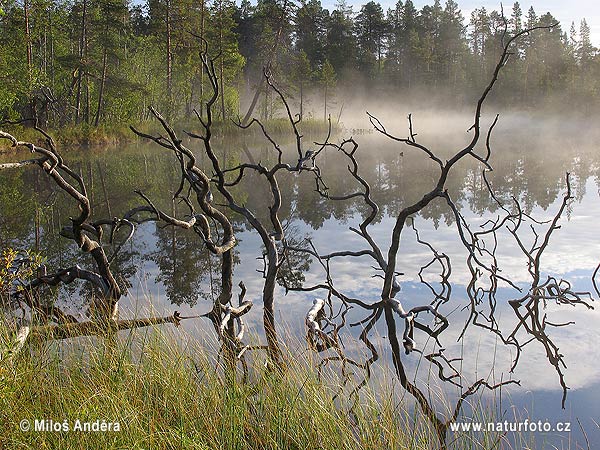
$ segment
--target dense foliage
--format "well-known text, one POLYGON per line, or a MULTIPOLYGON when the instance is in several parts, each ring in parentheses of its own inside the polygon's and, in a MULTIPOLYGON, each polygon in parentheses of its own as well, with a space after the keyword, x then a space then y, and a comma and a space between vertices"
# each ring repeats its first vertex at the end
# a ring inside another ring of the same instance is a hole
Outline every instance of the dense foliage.
MULTIPOLYGON (((322 7, 320 0, 261 0, 257 2, 224 0, 149 0, 145 2, 122 0, 8 0, 0 2, 0 119, 30 118, 33 110, 50 127, 78 124, 93 126, 146 119, 148 105, 153 104, 172 119, 192 116, 212 92, 197 56, 206 41, 214 57, 220 85, 225 87, 218 100, 218 119, 244 117, 249 108, 266 119, 277 114, 276 98, 261 80, 264 67, 277 75, 277 80, 306 112, 306 96, 316 93, 321 99, 313 104, 314 114, 327 115, 329 99, 356 91, 356 85, 363 85, 367 93, 393 91, 404 94, 424 89, 444 100, 469 101, 469 93, 481 91, 500 52, 504 21, 501 12, 477 8, 466 22, 455 0, 437 1, 418 10, 410 0, 401 1, 386 11, 373 0, 355 11, 343 0, 331 11, 322 7)), ((567 98, 590 107, 598 94, 599 58, 590 40, 590 28, 584 18, 578 26, 571 24, 568 32, 558 26, 549 31, 528 36, 520 44, 495 93, 495 101, 528 106, 543 99, 545 106, 562 104, 567 98)), ((556 20, 549 12, 539 16, 532 7, 525 13, 517 2, 505 13, 509 33, 513 34, 528 26, 555 24, 556 20)))

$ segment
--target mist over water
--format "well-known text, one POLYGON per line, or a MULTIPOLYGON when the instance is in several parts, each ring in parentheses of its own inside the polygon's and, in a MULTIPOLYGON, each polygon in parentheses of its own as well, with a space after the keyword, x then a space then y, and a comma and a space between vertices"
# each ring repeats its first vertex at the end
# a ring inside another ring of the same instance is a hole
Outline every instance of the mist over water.
MULTIPOLYGON (((509 371, 514 352, 497 341, 492 334, 472 327, 463 341, 456 341, 468 316, 465 288, 469 280, 464 250, 458 239, 453 216, 444 203, 436 200, 414 220, 422 238, 451 257, 453 295, 441 309, 452 325, 441 337, 447 357, 461 357, 466 381, 489 376, 491 381, 518 379, 522 385, 502 388, 503 407, 496 412, 504 419, 520 416, 538 420, 571 421, 573 432, 565 436, 551 434, 536 436, 536 441, 561 446, 584 440, 575 419, 579 418, 592 442, 600 442, 600 434, 592 419, 600 418, 598 387, 600 383, 600 351, 593 343, 600 341, 599 311, 548 304, 548 320, 559 322, 575 321, 575 325, 549 331, 566 357, 566 381, 570 388, 566 411, 560 409, 561 392, 557 377, 540 346, 528 345, 514 374, 509 371)), ((600 208, 600 153, 597 147, 598 131, 580 120, 522 112, 503 112, 491 140, 493 154, 489 179, 499 199, 510 203, 511 197, 519 199, 525 210, 541 221, 553 217, 565 192, 565 172, 571 172, 574 200, 561 221, 542 260, 542 273, 568 279, 576 291, 592 291, 591 276, 600 258, 596 231, 600 208)), ((120 301, 123 318, 151 309, 161 314, 179 310, 184 315, 203 314, 211 308, 211 279, 218 276, 217 261, 208 256, 192 233, 168 230, 151 223, 140 225, 134 238, 115 262, 115 271, 130 283, 129 294, 120 301)), ((139 203, 132 189, 141 189, 161 207, 170 210, 170 191, 177 187, 177 163, 167 153, 151 145, 139 143, 127 148, 73 150, 65 154, 66 161, 86 175, 96 216, 116 216, 139 203)), ((358 155, 360 170, 373 189, 373 196, 382 209, 371 235, 386 250, 395 215, 403 206, 420 198, 435 178, 438 169, 422 153, 370 132, 370 123, 359 113, 342 117, 344 129, 331 140, 337 141, 352 134, 360 145, 358 155)), ((77 250, 57 235, 73 205, 38 171, 0 173, 0 244, 24 248, 33 246, 34 209, 27 208, 27 201, 51 200, 41 222, 41 246, 48 249, 48 264, 77 261, 77 250)), ((364 248, 364 242, 347 228, 358 225, 366 209, 359 201, 333 202, 322 199, 314 190, 314 182, 308 177, 286 175, 279 181, 283 193, 282 218, 290 221, 288 235, 298 241, 310 236, 319 252, 364 248)), ((428 146, 444 159, 469 142, 472 117, 468 110, 415 109, 362 99, 364 109, 376 115, 392 135, 408 136, 406 115, 411 112, 418 141, 428 146)), ((467 221, 475 227, 498 214, 497 207, 483 186, 480 166, 473 159, 459 164, 446 185, 467 221)), ((260 334, 262 329, 260 257, 262 251, 259 238, 238 217, 232 216, 240 243, 236 248, 235 284, 243 280, 248 289, 247 297, 257 303, 246 320, 251 333, 260 334)), ((431 302, 431 294, 419 280, 418 271, 431 257, 429 250, 415 241, 414 231, 406 229, 402 239, 399 266, 402 288, 399 298, 407 307, 431 302)), ((380 296, 381 282, 367 258, 332 263, 331 272, 337 287, 352 297, 374 302, 380 296)), ((279 327, 302 339, 305 315, 316 294, 287 293, 280 287, 275 295, 279 327)), ((216 144, 221 158, 233 164, 252 158, 266 162, 273 159, 273 149, 260 140, 241 141, 223 138, 216 144)), ((334 195, 350 194, 357 186, 347 173, 345 160, 333 149, 327 149, 322 174, 334 195)), ((455 401, 459 392, 437 382, 437 369, 415 352, 403 358, 408 372, 443 397, 455 401)), ((499 235, 498 260, 504 274, 519 284, 527 281, 526 265, 507 233, 499 235)), ((268 189, 256 178, 248 177, 237 191, 260 218, 268 218, 268 189)), ((380 351, 380 359, 373 371, 373 382, 392 379, 384 325, 379 323, 372 340, 380 351)), ((508 330, 515 320, 506 301, 516 296, 514 291, 503 285, 499 290, 498 313, 500 325, 508 330)), ((307 286, 323 279, 323 270, 316 262, 299 261, 296 269, 307 286)), ((71 286, 60 291, 61 302, 74 312, 81 311, 85 292, 71 286)), ((360 329, 352 328, 343 338, 349 354, 364 355, 365 349, 357 339, 360 329)), ((210 338, 213 331, 209 322, 189 322, 183 323, 184 332, 210 338)), ((414 338, 424 354, 436 350, 435 344, 417 332, 414 338)), ((492 123, 496 109, 487 106, 482 123, 492 123)), ((498 397, 485 394, 480 401, 497 408, 498 397)), ((439 274, 433 269, 424 276, 433 283, 439 281, 439 274)), ((362 320, 361 311, 350 311, 348 321, 362 320)), ((292 151, 293 143, 282 139, 287 152, 292 151)), ((200 164, 208 164, 201 152, 197 152, 200 164)), ((0 155, 1 162, 14 155, 0 155)), ((293 153, 285 153, 293 161, 293 153)))

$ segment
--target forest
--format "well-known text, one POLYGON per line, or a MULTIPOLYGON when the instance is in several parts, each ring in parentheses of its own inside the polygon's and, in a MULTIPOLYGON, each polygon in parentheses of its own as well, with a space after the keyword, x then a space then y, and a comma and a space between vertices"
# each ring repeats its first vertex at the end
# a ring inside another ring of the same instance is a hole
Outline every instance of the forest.
MULTIPOLYGON (((365 94, 385 96, 391 92, 405 100, 427 92, 427 100, 455 106, 471 104, 486 84, 500 54, 505 20, 510 34, 537 26, 546 26, 558 23, 550 12, 524 11, 517 1, 503 11, 477 8, 466 18, 455 0, 437 1, 418 10, 411 0, 399 1, 387 11, 372 0, 355 11, 343 0, 330 12, 317 0, 283 0, 235 1, 149 0, 140 3, 123 0, 75 1, 11 0, 0 2, 0 118, 12 121, 37 116, 44 127, 55 129, 67 125, 98 126, 104 124, 138 123, 149 118, 148 106, 153 105, 171 121, 191 117, 211 96, 208 78, 199 60, 203 45, 207 43, 216 65, 219 82, 222 87, 215 118, 248 121, 253 114, 269 120, 283 111, 278 97, 264 81, 263 72, 267 68, 302 117, 320 119, 341 115, 345 101, 361 86, 365 94), (309 107, 308 98, 317 99, 309 107)), ((539 34, 528 34, 519 42, 489 101, 526 109, 541 107, 559 109, 567 100, 589 113, 598 98, 599 58, 590 38, 590 27, 583 17, 580 23, 561 24, 539 34)))

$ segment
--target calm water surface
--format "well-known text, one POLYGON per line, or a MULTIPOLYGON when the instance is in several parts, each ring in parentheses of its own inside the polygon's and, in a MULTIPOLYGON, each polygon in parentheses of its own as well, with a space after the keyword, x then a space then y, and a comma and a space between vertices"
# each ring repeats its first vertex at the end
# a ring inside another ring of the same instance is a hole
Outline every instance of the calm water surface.
MULTIPOLYGON (((527 345, 515 373, 509 373, 514 351, 498 342, 491 333, 473 327, 458 343, 457 338, 468 317, 466 287, 470 277, 452 213, 442 201, 435 201, 414 220, 421 237, 452 258, 452 298, 440 308, 452 325, 440 336, 447 357, 463 357, 461 365, 466 381, 489 376, 492 383, 511 378, 521 380, 521 386, 510 386, 488 399, 502 418, 527 417, 533 420, 572 421, 572 433, 535 435, 536 448, 586 448, 585 439, 577 422, 578 417, 592 445, 600 446, 600 326, 600 311, 548 304, 548 320, 555 322, 575 321, 575 325, 548 330, 566 358, 565 377, 570 388, 565 410, 561 409, 561 390, 556 373, 538 343, 527 345)), ((491 181, 498 197, 508 202, 515 196, 526 211, 542 221, 555 215, 565 191, 565 172, 571 172, 574 198, 542 260, 542 279, 548 274, 571 281, 576 291, 592 291, 591 276, 600 259, 597 223, 600 219, 598 134, 581 129, 579 124, 515 115, 502 119, 494 136, 491 181)), ((217 288, 218 260, 208 256, 195 234, 148 224, 139 226, 135 236, 114 262, 114 270, 130 288, 120 304, 123 318, 151 310, 168 314, 178 309, 184 316, 207 312, 217 288)), ((82 173, 88 185, 95 218, 118 216, 141 202, 132 191, 139 188, 166 211, 185 215, 185 207, 169 202, 178 182, 176 161, 164 150, 142 142, 134 145, 99 150, 83 149, 68 151, 64 156, 70 165, 82 173)), ((58 230, 76 212, 67 198, 37 169, 0 173, 0 246, 35 247, 36 210, 40 233, 39 248, 46 254, 49 267, 65 267, 79 261, 73 244, 58 237, 58 230)), ((371 233, 386 252, 395 214, 430 189, 438 170, 420 154, 372 134, 358 135, 360 171, 373 188, 373 195, 382 210, 371 233)), ((284 200, 280 216, 289 224, 288 237, 300 242, 309 236, 320 252, 366 248, 361 240, 349 227, 358 225, 366 209, 359 201, 331 202, 317 196, 311 176, 285 174, 280 180, 284 200)), ((448 182, 449 191, 472 228, 498 216, 497 207, 484 188, 480 167, 468 160, 457 166, 448 182)), ((235 285, 242 279, 256 304, 248 318, 250 331, 260 336, 261 314, 261 241, 239 217, 232 216, 240 243, 236 248, 235 285)), ((432 258, 428 248, 416 242, 413 230, 404 230, 398 267, 403 273, 401 299, 405 307, 430 303, 432 293, 419 281, 418 270, 432 258)), ((376 302, 382 286, 367 258, 341 260, 332 264, 331 271, 337 288, 351 296, 376 302)), ((437 117, 426 115, 421 121, 419 138, 446 158, 469 140, 463 132, 469 119, 461 116, 437 117)), ((274 162, 274 150, 256 138, 215 141, 223 162, 231 166, 243 161, 274 162)), ((304 317, 315 294, 287 293, 280 288, 276 297, 279 325, 297 336, 304 335, 304 317)), ((526 287, 528 279, 525 261, 508 233, 499 235, 499 262, 503 275, 526 287)), ((415 352, 402 359, 412 376, 454 403, 460 391, 437 383, 437 370, 415 352)), ((341 156, 332 150, 325 155, 324 176, 332 194, 351 193, 356 187, 341 156)), ((262 179, 250 176, 235 192, 260 218, 268 219, 269 192, 262 179)), ((373 332, 373 340, 382 352, 373 377, 391 380, 385 328, 382 320, 373 332)), ((313 261, 296 257, 292 270, 306 285, 324 280, 321 266, 313 261)), ((500 285, 497 318, 505 331, 514 323, 514 315, 506 300, 517 297, 516 291, 500 285)), ((69 287, 58 294, 61 302, 74 312, 81 311, 86 293, 79 287, 69 287)), ((184 324, 184 331, 198 336, 213 333, 208 322, 190 321, 184 324)), ((344 338, 348 352, 358 355, 363 349, 356 338, 360 330, 352 328, 344 338)), ((417 332, 416 341, 426 352, 435 350, 434 344, 417 332)), ((428 280, 439 283, 439 274, 433 269, 425 273, 428 280)), ((406 133, 403 122, 391 123, 401 136, 406 133)), ((348 321, 365 317, 364 313, 352 310, 348 321)), ((14 159, 14 155, 0 155, 0 161, 14 159)), ((202 165, 207 163, 198 150, 202 165)))

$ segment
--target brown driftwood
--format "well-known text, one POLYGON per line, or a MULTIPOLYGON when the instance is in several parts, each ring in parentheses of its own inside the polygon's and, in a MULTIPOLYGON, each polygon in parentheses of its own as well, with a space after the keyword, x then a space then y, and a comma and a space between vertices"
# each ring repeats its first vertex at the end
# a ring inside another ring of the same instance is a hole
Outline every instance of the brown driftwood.
POLYGON ((191 316, 187 317, 181 316, 179 312, 175 311, 173 315, 169 316, 124 320, 92 321, 66 323, 57 325, 53 324, 26 326, 20 327, 16 334, 11 346, 0 359, 0 361, 14 358, 23 348, 27 342, 43 342, 67 339, 86 336, 106 336, 120 331, 153 326, 162 324, 169 323, 179 326, 182 320, 194 318, 199 316, 191 316))

